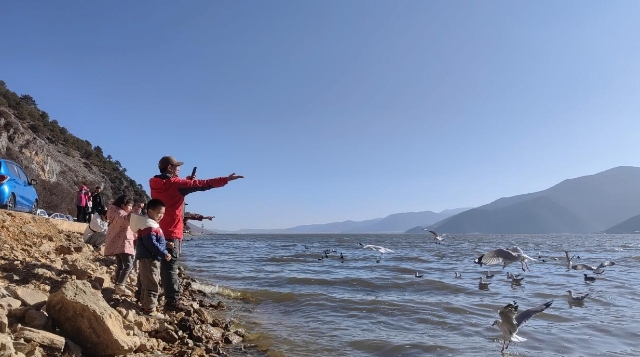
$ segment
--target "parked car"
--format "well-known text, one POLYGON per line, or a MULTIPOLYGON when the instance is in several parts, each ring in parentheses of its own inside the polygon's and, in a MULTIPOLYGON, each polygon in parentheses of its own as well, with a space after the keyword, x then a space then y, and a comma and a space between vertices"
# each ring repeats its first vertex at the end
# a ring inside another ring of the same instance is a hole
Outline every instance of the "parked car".
POLYGON ((61 213, 54 213, 50 215, 49 218, 53 219, 62 220, 68 220, 66 216, 67 215, 65 215, 61 213))
POLYGON ((42 209, 38 209, 37 211, 37 215, 43 217, 48 218, 48 215, 46 211, 42 209))
POLYGON ((71 221, 72 223, 74 220, 74 218, 70 215, 66 215, 67 220, 71 221))
POLYGON ((30 180, 20 165, 12 161, 5 159, 0 159, 0 207, 10 210, 29 212, 35 215, 38 211, 38 194, 33 186, 38 182, 34 179, 30 180))

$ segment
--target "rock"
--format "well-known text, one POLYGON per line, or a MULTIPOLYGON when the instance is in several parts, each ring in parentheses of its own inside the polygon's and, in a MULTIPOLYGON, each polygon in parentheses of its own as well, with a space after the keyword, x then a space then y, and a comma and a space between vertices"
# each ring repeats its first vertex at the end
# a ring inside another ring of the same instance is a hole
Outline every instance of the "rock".
POLYGON ((18 308, 22 305, 22 301, 9 297, 5 297, 7 298, 0 298, 0 306, 4 306, 5 310, 11 312, 11 310, 18 308))
POLYGON ((86 280, 89 278, 90 274, 87 270, 80 268, 79 266, 75 264, 71 264, 69 268, 71 275, 75 276, 77 280, 86 280))
POLYGON ((21 340, 17 341, 13 341, 13 346, 16 352, 20 352, 24 354, 25 354, 39 346, 40 345, 36 342, 30 342, 28 343, 21 340))
POLYGON ((91 354, 108 355, 122 355, 134 351, 141 342, 137 337, 129 337, 123 327, 123 321, 121 316, 107 304, 99 293, 92 289, 89 283, 82 281, 69 281, 63 285, 61 289, 50 296, 46 306, 47 312, 65 336, 70 337, 87 352, 91 354))
POLYGON ((6 273, 4 277, 7 281, 11 282, 15 282, 21 279, 20 278, 20 277, 12 273, 6 273))
POLYGON ((179 339, 176 333, 172 331, 168 330, 164 330, 156 335, 156 338, 170 344, 173 344, 179 341, 179 339))
POLYGON ((47 326, 48 320, 48 315, 41 311, 30 309, 26 311, 24 316, 25 324, 30 327, 37 329, 43 329, 47 326))
POLYGON ((246 331, 243 329, 238 329, 232 332, 239 336, 243 338, 247 337, 246 336, 246 331))
POLYGON ((242 342, 243 340, 243 338, 239 336, 234 333, 229 333, 224 335, 224 341, 225 343, 234 344, 234 345, 242 342))
POLYGON ((90 280, 89 281, 93 289, 94 288, 96 290, 101 290, 104 286, 105 288, 105 281, 104 277, 100 276, 96 276, 90 280))
POLYGON ((24 355, 26 356, 24 357, 41 357, 46 356, 46 354, 41 347, 37 347, 24 355))
POLYGON ((192 333, 192 338, 194 342, 198 342, 202 343, 210 341, 218 341, 222 339, 224 331, 223 329, 213 327, 210 325, 202 324, 204 325, 199 325, 195 327, 192 333))
POLYGON ((0 355, 5 356, 10 356, 14 354, 15 352, 13 344, 13 342, 9 336, 5 334, 0 334, 0 355))
POLYGON ((65 349, 64 351, 69 355, 73 357, 81 357, 83 356, 82 352, 82 348, 69 339, 65 339, 65 349))
POLYGON ((11 296, 9 292, 7 292, 7 291, 4 287, 0 287, 0 298, 12 297, 11 296))
POLYGON ((47 301, 48 295, 41 291, 29 288, 23 287, 9 287, 8 291, 11 293, 14 298, 18 299, 28 306, 47 301))
POLYGON ((70 255, 74 253, 74 252, 73 248, 67 245, 58 245, 56 249, 56 253, 60 255, 70 255))
POLYGON ((37 342, 38 344, 53 348, 60 351, 64 350, 65 341, 64 337, 57 335, 44 331, 22 326, 19 329, 15 336, 18 338, 24 338, 25 341, 30 341, 37 342))
POLYGON ((41 268, 35 268, 33 272, 39 275, 44 278, 52 278, 56 276, 54 273, 48 270, 41 268))
POLYGON ((1 307, 0 310, 0 333, 7 333, 8 328, 9 324, 7 313, 8 313, 6 309, 3 308, 5 307, 1 307))
POLYGON ((191 357, 203 357, 208 356, 204 348, 200 347, 195 347, 191 354, 191 357))
POLYGON ((177 327, 184 332, 188 334, 192 334, 191 333, 195 328, 197 324, 195 322, 193 318, 189 317, 182 317, 178 322, 177 327))
POLYGON ((77 246, 73 246, 73 248, 74 252, 79 253, 81 253, 82 252, 84 247, 80 245, 75 245, 77 246))

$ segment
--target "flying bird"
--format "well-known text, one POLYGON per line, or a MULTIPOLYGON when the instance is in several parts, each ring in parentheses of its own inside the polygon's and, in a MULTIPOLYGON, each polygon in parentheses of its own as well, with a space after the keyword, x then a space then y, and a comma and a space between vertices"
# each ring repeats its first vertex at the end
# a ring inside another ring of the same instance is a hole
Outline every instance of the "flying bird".
POLYGON ((503 346, 501 352, 508 348, 511 341, 518 342, 523 342, 527 340, 517 335, 517 334, 521 326, 534 316, 542 312, 552 305, 553 299, 537 307, 526 310, 522 312, 518 313, 518 306, 516 302, 510 303, 498 311, 500 319, 493 322, 492 326, 498 326, 503 335, 503 346))
POLYGON ((486 253, 477 258, 477 259, 473 261, 481 266, 484 265, 490 265, 497 264, 503 262, 503 269, 508 265, 515 262, 520 262, 522 270, 525 271, 525 266, 530 272, 527 262, 529 260, 537 260, 533 258, 526 255, 519 247, 515 246, 508 249, 503 249, 499 248, 486 253))
POLYGON ((381 246, 371 245, 363 245, 363 249, 370 249, 378 251, 383 254, 385 253, 394 252, 393 250, 381 246))
POLYGON ((441 244, 442 241, 447 237, 455 238, 455 237, 447 235, 441 235, 434 231, 425 228, 424 230, 430 232, 434 237, 434 242, 437 244, 441 244))

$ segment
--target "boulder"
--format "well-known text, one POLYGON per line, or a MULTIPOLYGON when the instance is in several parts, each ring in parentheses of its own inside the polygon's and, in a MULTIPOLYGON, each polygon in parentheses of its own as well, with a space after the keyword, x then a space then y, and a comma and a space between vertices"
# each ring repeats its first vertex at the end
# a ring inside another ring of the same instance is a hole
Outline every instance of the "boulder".
POLYGON ((213 341, 218 341, 222 339, 224 331, 222 329, 203 324, 204 325, 199 325, 195 327, 192 333, 192 338, 194 342, 201 342, 201 343, 213 341))
POLYGON ((28 309, 25 313, 24 318, 24 323, 28 326, 37 329, 43 329, 47 326, 48 320, 48 315, 44 312, 32 309, 28 309))
POLYGON ((5 334, 0 334, 0 355, 5 356, 10 356, 15 353, 12 338, 5 334))
POLYGON ((90 354, 101 355, 123 355, 134 351, 140 345, 140 339, 128 336, 123 326, 123 319, 118 313, 108 305, 97 291, 93 290, 90 284, 84 281, 69 281, 63 285, 61 289, 49 297, 46 307, 46 311, 65 336, 71 339, 90 354))
POLYGON ((19 308, 22 304, 23 303, 19 300, 10 297, 6 297, 4 298, 0 298, 0 306, 3 306, 6 310, 10 312, 14 309, 15 309, 19 308))
POLYGON ((9 287, 9 291, 13 297, 19 300, 28 306, 47 301, 48 295, 41 291, 29 288, 17 286, 18 287, 9 287))
POLYGON ((53 348, 60 351, 63 351, 65 343, 65 338, 61 336, 53 334, 49 332, 35 329, 27 327, 21 326, 15 336, 18 338, 22 338, 28 342, 37 342, 38 344, 53 348))

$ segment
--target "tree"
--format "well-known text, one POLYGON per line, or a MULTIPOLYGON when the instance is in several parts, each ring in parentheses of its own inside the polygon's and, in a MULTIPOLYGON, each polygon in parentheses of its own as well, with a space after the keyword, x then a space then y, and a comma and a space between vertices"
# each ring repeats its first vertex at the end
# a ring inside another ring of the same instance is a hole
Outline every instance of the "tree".
POLYGON ((20 96, 20 100, 26 105, 33 108, 37 108, 37 104, 34 98, 31 96, 27 94, 24 94, 20 96))
POLYGON ((110 161, 114 160, 113 159, 111 155, 107 155, 106 160, 110 161))
POLYGON ((122 167, 120 162, 117 160, 115 160, 114 163, 118 168, 121 168, 122 167))
POLYGON ((122 168, 122 172, 126 174, 127 170, 126 168, 122 168))
POLYGON ((101 147, 100 146, 96 146, 95 145, 94 150, 99 156, 103 156, 103 151, 101 147))

